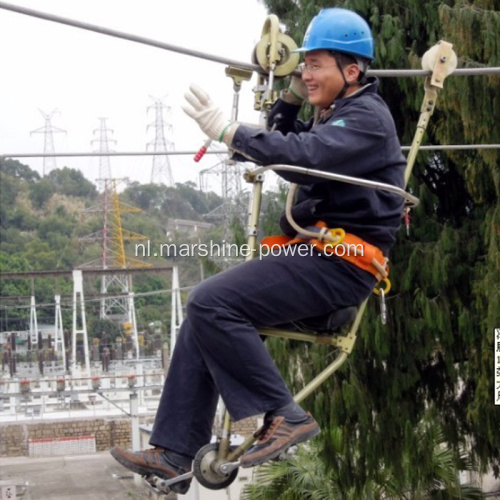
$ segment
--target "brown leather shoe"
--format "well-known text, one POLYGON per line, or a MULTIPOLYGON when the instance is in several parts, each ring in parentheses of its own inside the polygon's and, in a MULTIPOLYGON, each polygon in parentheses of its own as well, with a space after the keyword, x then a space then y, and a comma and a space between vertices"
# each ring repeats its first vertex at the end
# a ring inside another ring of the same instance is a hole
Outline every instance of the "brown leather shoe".
MULTIPOLYGON (((155 448, 137 452, 129 451, 119 447, 115 447, 110 450, 111 455, 122 465, 132 471, 141 475, 146 475, 153 474, 167 480, 172 479, 190 471, 190 470, 175 466, 168 461, 163 448, 155 448)), ((187 492, 191 482, 191 478, 171 485, 170 489, 178 493, 183 494, 187 492)))
POLYGON ((291 446, 306 441, 319 434, 320 430, 319 426, 309 412, 305 421, 298 423, 287 422, 283 416, 276 416, 264 422, 263 427, 257 431, 255 436, 258 437, 257 443, 248 450, 240 459, 240 463, 243 468, 253 467, 275 458, 291 446))

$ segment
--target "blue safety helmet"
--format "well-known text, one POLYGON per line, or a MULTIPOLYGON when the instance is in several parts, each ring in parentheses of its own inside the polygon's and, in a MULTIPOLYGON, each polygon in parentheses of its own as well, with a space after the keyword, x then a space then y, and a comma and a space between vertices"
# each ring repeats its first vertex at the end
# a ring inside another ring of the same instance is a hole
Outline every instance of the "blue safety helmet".
POLYGON ((305 52, 322 49, 351 55, 355 57, 363 58, 371 62, 374 60, 374 43, 372 34, 370 28, 365 20, 360 16, 354 12, 343 8, 327 8, 321 10, 318 15, 313 18, 309 25, 304 37, 303 46, 296 51, 299 52, 305 52))

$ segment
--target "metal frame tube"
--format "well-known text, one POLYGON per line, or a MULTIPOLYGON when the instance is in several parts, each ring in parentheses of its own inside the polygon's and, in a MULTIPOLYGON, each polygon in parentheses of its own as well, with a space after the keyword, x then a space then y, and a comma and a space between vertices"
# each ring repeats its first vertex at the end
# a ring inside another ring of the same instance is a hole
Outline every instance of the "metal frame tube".
POLYGON ((257 174, 262 173, 268 170, 289 171, 311 176, 318 177, 345 183, 357 185, 383 191, 388 191, 400 196, 411 206, 415 206, 419 204, 419 199, 408 193, 403 189, 393 185, 340 174, 316 170, 308 168, 284 164, 275 164, 262 167, 258 167, 252 173, 257 174))
POLYGON ((263 187, 263 175, 253 175, 253 172, 247 175, 247 180, 253 184, 253 190, 252 197, 250 201, 248 218, 247 235, 247 242, 250 251, 246 260, 249 260, 254 258, 257 251, 257 246, 258 226, 261 206, 263 187))

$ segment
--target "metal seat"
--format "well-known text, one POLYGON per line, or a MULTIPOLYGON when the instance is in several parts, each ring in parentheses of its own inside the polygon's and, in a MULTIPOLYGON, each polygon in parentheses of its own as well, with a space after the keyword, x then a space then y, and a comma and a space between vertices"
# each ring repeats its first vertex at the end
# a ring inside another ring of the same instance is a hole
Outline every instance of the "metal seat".
POLYGON ((307 333, 334 334, 338 333, 342 326, 352 322, 357 314, 358 308, 354 306, 338 309, 327 314, 321 316, 305 318, 294 322, 287 326, 296 331, 307 333))

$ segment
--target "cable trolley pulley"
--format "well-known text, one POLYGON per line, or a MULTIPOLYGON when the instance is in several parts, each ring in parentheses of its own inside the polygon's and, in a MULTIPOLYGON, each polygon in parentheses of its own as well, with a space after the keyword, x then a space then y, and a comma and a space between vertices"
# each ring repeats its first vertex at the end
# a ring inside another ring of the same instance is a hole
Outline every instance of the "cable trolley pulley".
POLYGON ((268 16, 264 24, 260 40, 255 47, 252 56, 252 63, 260 65, 266 76, 259 74, 257 86, 255 90, 255 100, 254 109, 267 112, 277 97, 277 92, 273 90, 275 77, 284 77, 292 73, 299 63, 300 56, 296 51, 298 47, 294 40, 289 36, 281 32, 278 17, 273 14, 268 16))

